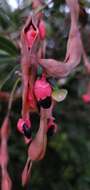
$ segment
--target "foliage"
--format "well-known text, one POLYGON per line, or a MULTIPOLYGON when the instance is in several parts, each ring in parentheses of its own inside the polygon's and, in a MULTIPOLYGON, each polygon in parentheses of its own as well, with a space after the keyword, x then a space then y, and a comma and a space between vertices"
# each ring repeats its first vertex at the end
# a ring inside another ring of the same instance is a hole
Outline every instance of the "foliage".
MULTIPOLYGON (((63 85, 69 92, 66 100, 62 103, 55 107, 54 114, 59 127, 59 132, 55 137, 51 138, 48 144, 47 152, 45 158, 40 163, 36 163, 35 170, 33 169, 33 174, 30 181, 29 189, 37 189, 42 190, 46 189, 55 190, 59 189, 66 190, 85 190, 90 190, 90 134, 89 136, 90 129, 90 119, 89 115, 90 111, 90 104, 86 104, 82 101, 81 96, 86 90, 87 86, 87 82, 89 81, 90 77, 85 71, 83 64, 82 64, 73 72, 71 76, 65 79, 65 84, 63 85)), ((31 9, 31 1, 27 7, 23 0, 23 6, 12 12, 8 5, 6 8, 5 5, 0 6, 0 88, 9 92, 13 86, 14 80, 17 76, 14 71, 20 70, 19 62, 20 60, 19 41, 20 31, 26 17, 31 9)), ((65 2, 57 0, 52 4, 52 8, 48 7, 44 9, 45 16, 45 20, 47 25, 47 57, 52 57, 58 59, 63 59, 66 49, 65 50, 69 28, 70 23, 68 15, 64 10, 65 2)), ((9 141, 9 153, 10 157, 9 166, 10 173, 14 184, 13 189, 14 190, 22 189, 21 184, 20 178, 23 167, 26 157, 26 147, 23 142, 21 135, 17 133, 16 126, 17 121, 20 116, 21 98, 14 102, 11 115, 11 135, 9 141)), ((83 31, 81 26, 81 28, 84 43, 89 56, 90 52, 90 45, 89 41, 90 31, 90 24, 89 26, 90 15, 88 15, 88 19, 84 26, 83 31)), ((0 122, 1 124, 6 113, 7 103, 1 100, 0 101, 0 122)), ((39 121, 37 114, 32 114, 32 118, 34 118, 33 126, 37 131, 37 125, 39 121)), ((90 6, 89 1, 84 2, 84 6, 88 7, 90 6)))

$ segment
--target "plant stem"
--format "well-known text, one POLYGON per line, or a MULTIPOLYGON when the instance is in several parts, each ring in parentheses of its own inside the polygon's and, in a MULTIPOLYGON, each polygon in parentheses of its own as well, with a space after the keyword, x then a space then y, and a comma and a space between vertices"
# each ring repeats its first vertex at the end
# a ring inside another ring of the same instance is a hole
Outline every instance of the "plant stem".
POLYGON ((46 7, 54 1, 51 0, 50 2, 44 5, 39 7, 35 10, 35 14, 36 14, 42 11, 46 8, 48 8, 46 7))
POLYGON ((19 82, 20 82, 20 78, 18 78, 15 83, 12 89, 9 100, 8 107, 7 115, 11 115, 10 114, 11 109, 14 96, 15 92, 16 89, 19 82))

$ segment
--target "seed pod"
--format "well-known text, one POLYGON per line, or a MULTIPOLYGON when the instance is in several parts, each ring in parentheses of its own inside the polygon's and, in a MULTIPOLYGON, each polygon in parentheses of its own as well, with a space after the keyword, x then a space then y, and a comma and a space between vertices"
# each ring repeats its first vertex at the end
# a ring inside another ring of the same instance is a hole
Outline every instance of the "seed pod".
POLYGON ((12 182, 6 169, 4 172, 3 178, 2 176, 1 186, 1 190, 11 190, 12 188, 12 182))
POLYGON ((48 109, 51 105, 51 103, 52 101, 50 96, 46 97, 44 100, 40 100, 38 103, 40 104, 38 105, 44 108, 44 109, 48 109))
POLYGON ((53 119, 51 118, 48 123, 47 132, 47 136, 50 137, 54 135, 57 131, 57 126, 53 119))
POLYGON ((23 133, 25 137, 29 139, 31 138, 31 125, 30 120, 26 119, 27 120, 23 120, 21 117, 18 121, 17 126, 18 131, 19 130, 20 133, 21 131, 22 135, 23 133))
POLYGON ((23 127, 23 130, 25 137, 30 138, 31 138, 31 128, 28 128, 28 126, 25 122, 22 127, 23 127))
POLYGON ((26 38, 27 42, 29 48, 31 48, 33 44, 35 38, 37 34, 37 33, 33 27, 32 28, 32 24, 30 28, 27 32, 26 34, 26 38))
POLYGON ((39 105, 44 108, 47 109, 51 106, 52 98, 51 97, 52 89, 49 83, 47 82, 45 77, 43 75, 41 79, 37 79, 34 86, 34 92, 39 105))
POLYGON ((36 19, 34 16, 29 16, 25 25, 23 28, 22 32, 21 33, 21 38, 22 48, 22 52, 24 55, 26 51, 27 52, 28 49, 29 51, 35 53, 33 52, 37 52, 38 46, 40 43, 39 28, 38 30, 36 19))
POLYGON ((7 139, 8 140, 10 134, 9 121, 9 117, 7 115, 4 119, 1 129, 1 137, 7 139))
POLYGON ((46 29, 45 24, 43 20, 41 20, 39 26, 39 31, 41 40, 44 40, 46 36, 46 29))

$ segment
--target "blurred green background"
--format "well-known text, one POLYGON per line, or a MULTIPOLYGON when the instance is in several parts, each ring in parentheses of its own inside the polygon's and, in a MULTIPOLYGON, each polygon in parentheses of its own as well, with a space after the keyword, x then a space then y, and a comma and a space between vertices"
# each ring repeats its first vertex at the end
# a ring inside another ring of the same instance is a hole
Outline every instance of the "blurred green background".
MULTIPOLYGON (((90 77, 87 73, 84 67, 82 61, 80 66, 74 70, 72 74, 68 78, 64 79, 64 83, 62 86, 68 90, 68 95, 66 100, 56 106, 53 113, 56 119, 56 121, 59 127, 59 131, 57 135, 49 140, 46 154, 44 160, 41 161, 34 164, 32 171, 32 174, 28 188, 28 190, 69 190, 90 190, 90 104, 85 104, 82 100, 81 95, 87 91, 87 86, 89 83, 90 77)), ((22 27, 25 22, 26 18, 30 13, 31 9, 31 0, 21 0, 23 1, 16 0, 17 3, 14 7, 14 1, 12 0, 13 9, 10 5, 8 0, 0 0, 0 91, 10 92, 15 81, 17 77, 15 73, 16 70, 20 70, 20 53, 19 46, 20 32, 22 27)), ((46 57, 51 57, 60 60, 64 58, 66 50, 66 46, 70 24, 70 18, 69 11, 66 5, 64 0, 52 0, 52 3, 44 9, 44 18, 46 22, 47 30, 47 48, 46 57)), ((12 108, 11 115, 11 135, 8 143, 9 147, 9 151, 10 159, 8 168, 13 182, 13 190, 19 190, 26 189, 21 187, 21 174, 26 161, 27 155, 27 147, 24 143, 22 135, 17 132, 16 127, 17 121, 20 116, 21 106, 21 97, 19 100, 15 101, 12 108)), ((90 1, 88 0, 85 1, 81 0, 82 7, 85 7, 85 12, 84 16, 80 17, 80 28, 84 45, 84 46, 89 57, 90 55, 90 1)), ((1 99, 0 102, 0 124, 1 124, 6 113, 7 107, 7 102, 1 99)), ((37 114, 32 114, 32 121, 38 121, 33 124, 34 128, 38 128, 39 119, 37 114)))

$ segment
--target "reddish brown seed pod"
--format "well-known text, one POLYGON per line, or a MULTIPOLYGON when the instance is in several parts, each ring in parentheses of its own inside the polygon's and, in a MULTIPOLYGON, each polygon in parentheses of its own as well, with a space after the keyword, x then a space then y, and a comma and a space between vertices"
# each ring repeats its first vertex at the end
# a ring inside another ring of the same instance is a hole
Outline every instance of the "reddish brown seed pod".
POLYGON ((41 19, 39 26, 39 31, 41 40, 44 40, 46 36, 46 29, 45 22, 42 20, 41 19))
POLYGON ((58 127, 54 120, 54 118, 50 118, 48 122, 47 129, 47 135, 48 137, 52 136, 58 131, 58 127))
POLYGON ((26 138, 30 140, 32 137, 31 136, 32 134, 31 123, 29 119, 25 119, 25 120, 22 118, 21 117, 18 121, 17 126, 18 131, 23 134, 26 138))
POLYGON ((9 137, 10 133, 9 121, 9 117, 7 115, 4 119, 1 129, 1 136, 2 140, 3 138, 7 141, 9 137))
POLYGON ((26 164, 22 173, 22 184, 23 186, 27 185, 30 179, 32 166, 32 162, 28 156, 28 158, 26 164))
POLYGON ((66 55, 64 61, 59 61, 52 59, 39 59, 39 63, 45 70, 48 74, 49 76, 58 77, 65 77, 69 75, 76 66, 80 64, 81 57, 82 53, 82 42, 80 33, 78 25, 79 9, 78 1, 76 0, 66 0, 67 4, 68 5, 70 9, 71 19, 71 24, 70 28, 68 41, 67 44, 67 48, 66 55))
POLYGON ((40 157, 43 151, 45 145, 44 142, 45 139, 44 139, 46 135, 45 129, 47 124, 46 123, 45 119, 41 119, 40 117, 40 126, 37 133, 35 137, 32 141, 29 147, 28 151, 28 155, 32 161, 38 160, 40 157))
POLYGON ((34 92, 37 100, 40 106, 46 109, 50 107, 51 106, 52 98, 51 97, 52 89, 49 83, 49 82, 46 81, 46 77, 42 75, 41 79, 37 79, 34 86, 34 92))
POLYGON ((12 188, 12 183, 7 171, 8 170, 5 170, 2 178, 1 185, 1 190, 11 190, 12 188))

